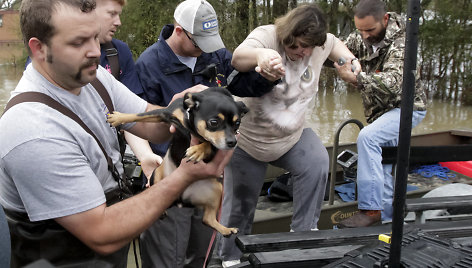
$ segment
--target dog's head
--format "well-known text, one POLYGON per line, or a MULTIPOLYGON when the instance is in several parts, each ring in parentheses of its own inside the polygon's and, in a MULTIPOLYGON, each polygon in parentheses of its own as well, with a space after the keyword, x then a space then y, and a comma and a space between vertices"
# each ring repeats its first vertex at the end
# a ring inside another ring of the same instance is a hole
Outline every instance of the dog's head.
POLYGON ((219 149, 230 149, 236 147, 236 136, 242 117, 249 111, 243 102, 236 102, 227 89, 219 87, 210 88, 198 93, 187 93, 184 97, 184 107, 189 113, 190 126, 195 129, 190 129, 209 142, 219 149))

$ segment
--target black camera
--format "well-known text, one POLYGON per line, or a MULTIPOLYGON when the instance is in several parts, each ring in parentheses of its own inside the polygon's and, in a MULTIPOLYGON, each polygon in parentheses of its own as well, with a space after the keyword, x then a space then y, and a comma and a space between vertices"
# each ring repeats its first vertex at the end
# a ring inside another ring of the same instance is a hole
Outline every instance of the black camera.
POLYGON ((123 162, 124 170, 126 176, 127 184, 134 195, 144 190, 147 180, 142 172, 142 168, 139 161, 134 154, 125 151, 123 158, 123 162))
POLYGON ((358 154, 350 150, 344 150, 344 151, 340 153, 337 157, 337 163, 341 165, 344 168, 350 168, 354 167, 357 164, 358 154))

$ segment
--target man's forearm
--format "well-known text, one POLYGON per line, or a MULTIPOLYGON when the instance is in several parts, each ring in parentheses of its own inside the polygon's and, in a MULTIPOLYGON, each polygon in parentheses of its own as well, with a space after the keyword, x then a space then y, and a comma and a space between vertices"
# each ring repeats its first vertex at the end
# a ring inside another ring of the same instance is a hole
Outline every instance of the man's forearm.
POLYGON ((229 161, 232 155, 232 151, 223 151, 219 150, 211 162, 207 163, 201 161, 197 163, 192 162, 188 162, 184 159, 176 170, 154 185, 139 194, 128 199, 108 207, 104 204, 84 212, 71 215, 56 219, 56 221, 92 249, 101 254, 109 254, 123 247, 147 228, 167 209, 184 190, 191 183, 196 180, 211 177, 217 177, 221 175, 225 166, 229 161))
POLYGON ((56 221, 77 237, 88 246, 100 254, 110 254, 123 247, 152 224, 174 201, 189 184, 190 180, 189 176, 177 169, 175 172, 158 183, 137 195, 108 207, 104 204, 93 209, 80 213, 56 219, 56 221))

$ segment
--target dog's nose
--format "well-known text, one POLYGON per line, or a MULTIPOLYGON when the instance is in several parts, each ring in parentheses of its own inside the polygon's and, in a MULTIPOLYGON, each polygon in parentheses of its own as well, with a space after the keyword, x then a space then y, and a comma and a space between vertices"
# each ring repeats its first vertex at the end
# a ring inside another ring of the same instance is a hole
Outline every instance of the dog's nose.
POLYGON ((232 148, 236 146, 237 142, 236 140, 230 140, 232 141, 227 141, 227 146, 230 148, 232 148))

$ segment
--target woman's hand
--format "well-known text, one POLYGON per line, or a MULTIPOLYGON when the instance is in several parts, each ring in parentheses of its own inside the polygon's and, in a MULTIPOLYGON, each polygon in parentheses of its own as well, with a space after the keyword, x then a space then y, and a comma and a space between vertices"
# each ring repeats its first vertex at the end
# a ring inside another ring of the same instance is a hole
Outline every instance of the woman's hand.
POLYGON ((152 153, 142 158, 140 162, 141 167, 144 174, 147 179, 146 187, 150 187, 150 182, 149 180, 151 177, 154 170, 159 167, 162 162, 162 157, 156 154, 152 153))
POLYGON ((281 78, 285 75, 285 69, 283 65, 281 56, 276 50, 270 49, 262 48, 257 56, 257 66, 255 67, 255 71, 261 74, 265 78, 271 81, 277 80, 281 78))

